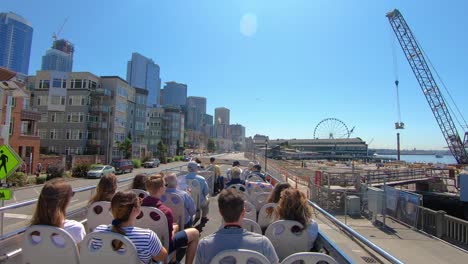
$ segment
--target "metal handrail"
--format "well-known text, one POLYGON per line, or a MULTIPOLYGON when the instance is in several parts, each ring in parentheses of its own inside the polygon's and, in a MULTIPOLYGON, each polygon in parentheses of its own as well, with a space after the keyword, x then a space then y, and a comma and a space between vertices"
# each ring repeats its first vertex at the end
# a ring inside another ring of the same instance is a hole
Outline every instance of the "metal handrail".
MULTIPOLYGON (((329 213, 323 209, 315 203, 309 200, 309 204, 320 212, 327 218, 332 222, 350 235, 352 236, 376 252, 387 260, 391 262, 392 263, 401 264, 405 263, 394 257, 381 248, 370 241, 337 219, 329 213)), ((280 182, 277 178, 269 174, 269 175, 277 181, 280 182)))

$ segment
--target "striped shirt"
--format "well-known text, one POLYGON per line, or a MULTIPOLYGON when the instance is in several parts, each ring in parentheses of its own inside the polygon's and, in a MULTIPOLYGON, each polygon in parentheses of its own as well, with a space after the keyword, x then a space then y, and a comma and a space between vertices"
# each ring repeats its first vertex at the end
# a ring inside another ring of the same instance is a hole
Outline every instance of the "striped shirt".
MULTIPOLYGON (((135 227, 122 227, 122 229, 125 233, 125 236, 131 240, 135 246, 137 250, 138 256, 141 261, 145 263, 150 263, 152 256, 157 256, 161 251, 163 247, 158 237, 152 230, 135 227)), ((99 232, 111 231, 112 226, 104 225, 100 225, 93 230, 99 232)), ((96 239, 92 241, 91 247, 94 249, 98 249, 102 245, 102 241, 96 239)))

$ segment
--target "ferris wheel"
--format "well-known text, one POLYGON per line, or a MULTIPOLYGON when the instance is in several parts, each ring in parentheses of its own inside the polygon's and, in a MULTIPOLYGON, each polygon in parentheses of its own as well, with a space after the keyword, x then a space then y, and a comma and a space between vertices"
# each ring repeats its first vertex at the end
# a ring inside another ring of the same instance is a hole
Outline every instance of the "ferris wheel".
POLYGON ((349 138, 354 129, 354 126, 350 131, 344 122, 336 118, 326 118, 318 123, 314 130, 314 139, 340 139, 349 138))

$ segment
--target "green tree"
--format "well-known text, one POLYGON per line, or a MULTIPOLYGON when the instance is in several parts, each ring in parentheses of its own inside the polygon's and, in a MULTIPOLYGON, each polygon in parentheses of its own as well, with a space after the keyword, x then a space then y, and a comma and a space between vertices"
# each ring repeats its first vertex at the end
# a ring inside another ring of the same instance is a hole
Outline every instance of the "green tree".
POLYGON ((132 154, 132 143, 131 139, 127 137, 124 141, 120 142, 117 142, 117 146, 120 151, 123 152, 123 155, 125 159, 127 159, 131 158, 132 154))
POLYGON ((210 138, 208 141, 208 145, 207 146, 208 152, 212 152, 212 153, 216 151, 216 145, 214 140, 210 138))
POLYGON ((166 156, 167 148, 165 144, 161 141, 157 145, 158 157, 162 163, 165 163, 166 161, 166 156))

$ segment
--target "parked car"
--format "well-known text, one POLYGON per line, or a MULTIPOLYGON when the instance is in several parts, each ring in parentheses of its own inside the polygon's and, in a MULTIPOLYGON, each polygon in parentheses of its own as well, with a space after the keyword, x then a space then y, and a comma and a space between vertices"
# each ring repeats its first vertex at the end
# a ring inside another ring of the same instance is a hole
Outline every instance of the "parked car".
POLYGON ((160 164, 160 160, 156 158, 152 159, 151 159, 143 163, 144 168, 152 168, 159 167, 160 164))
POLYGON ((105 175, 112 174, 110 173, 115 173, 115 168, 109 165, 97 165, 92 167, 91 167, 89 171, 87 173, 87 177, 90 178, 100 178, 105 175))
POLYGON ((133 163, 131 160, 125 159, 121 159, 123 160, 116 160, 112 161, 112 167, 113 165, 117 174, 122 174, 128 172, 132 172, 133 168, 134 168, 133 163))

